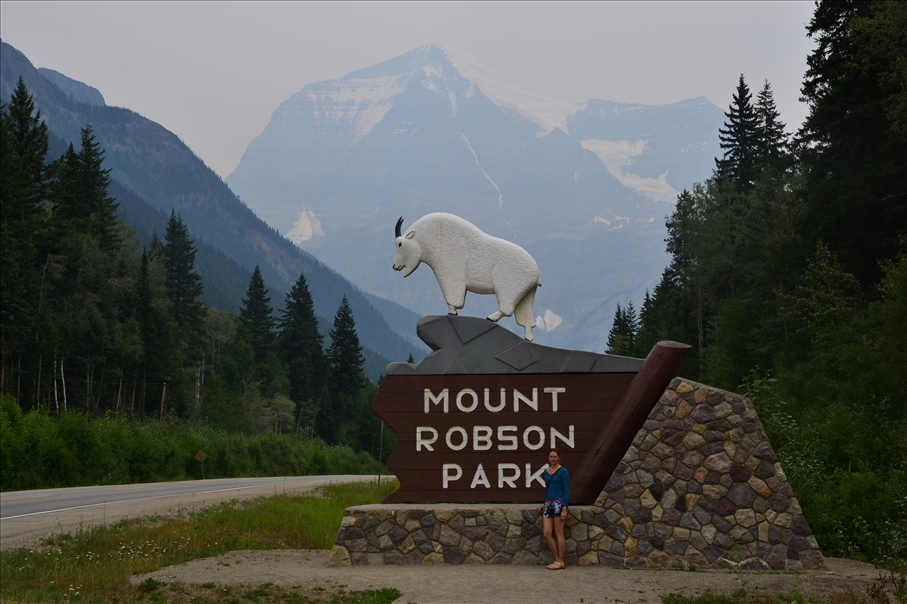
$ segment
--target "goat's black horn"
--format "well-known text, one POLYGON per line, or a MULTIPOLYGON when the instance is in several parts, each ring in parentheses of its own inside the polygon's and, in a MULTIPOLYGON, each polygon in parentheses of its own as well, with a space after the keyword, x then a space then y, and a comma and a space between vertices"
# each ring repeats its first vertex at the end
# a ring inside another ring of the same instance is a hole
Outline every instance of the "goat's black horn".
POLYGON ((401 235, 401 226, 404 221, 403 217, 401 216, 398 220, 396 224, 395 231, 395 237, 400 237, 401 235))

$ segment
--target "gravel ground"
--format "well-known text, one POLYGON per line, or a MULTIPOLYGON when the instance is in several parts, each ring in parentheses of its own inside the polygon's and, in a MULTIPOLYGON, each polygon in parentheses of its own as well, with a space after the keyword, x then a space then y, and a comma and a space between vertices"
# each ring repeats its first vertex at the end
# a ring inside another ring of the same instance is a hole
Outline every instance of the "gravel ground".
POLYGON ((660 603, 660 596, 673 592, 691 596, 710 590, 716 593, 731 593, 741 588, 751 592, 787 596, 796 591, 809 599, 829 600, 834 595, 851 593, 864 596, 867 588, 880 574, 873 565, 842 559, 827 558, 829 570, 791 573, 768 573, 716 571, 637 570, 594 567, 571 567, 563 571, 549 571, 539 566, 513 566, 505 565, 332 567, 328 565, 330 552, 318 550, 280 550, 276 551, 236 551, 218 557, 199 560, 134 577, 133 582, 138 583, 150 577, 168 583, 202 584, 213 583, 219 586, 257 586, 268 582, 286 588, 309 589, 313 588, 359 590, 393 587, 401 591, 400 603, 529 603, 584 602, 660 603))

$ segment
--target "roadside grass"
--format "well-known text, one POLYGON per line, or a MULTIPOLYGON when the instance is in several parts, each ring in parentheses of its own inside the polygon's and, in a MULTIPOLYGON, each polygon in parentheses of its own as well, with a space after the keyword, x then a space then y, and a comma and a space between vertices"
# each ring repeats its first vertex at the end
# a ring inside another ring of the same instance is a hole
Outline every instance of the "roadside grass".
MULTIPOLYGON (((233 550, 298 549, 328 549, 332 546, 345 508, 354 505, 377 503, 397 489, 398 482, 390 480, 382 483, 351 483, 326 486, 318 493, 299 496, 281 495, 244 501, 231 501, 171 517, 155 516, 126 520, 110 525, 79 529, 74 533, 56 533, 48 537, 40 548, 33 550, 23 548, 0 553, 0 599, 5 601, 52 602, 91 601, 112 602, 167 602, 151 581, 136 587, 128 583, 131 576, 200 558, 219 555, 233 550)), ((213 590, 203 601, 245 601, 238 593, 221 597, 213 590)), ((277 596, 275 601, 305 602, 301 595, 277 596)), ((368 602, 372 600, 341 599, 336 602, 368 602)), ((249 601, 271 601, 272 597, 249 601)))
POLYGON ((756 595, 742 589, 729 594, 717 594, 709 591, 697 596, 684 596, 675 592, 661 597, 662 604, 868 604, 872 601, 866 596, 861 596, 851 593, 843 595, 837 595, 830 600, 816 600, 805 598, 802 594, 794 592, 785 596, 770 596, 766 594, 756 595))
POLYGON ((389 604, 400 597, 400 592, 392 588, 362 591, 348 591, 341 587, 330 591, 324 588, 315 588, 304 590, 297 586, 287 589, 267 583, 256 586, 236 586, 226 587, 209 584, 200 586, 177 583, 148 582, 141 584, 139 590, 149 594, 147 601, 153 604, 169 602, 179 603, 188 602, 195 604, 259 603, 290 604, 389 604))

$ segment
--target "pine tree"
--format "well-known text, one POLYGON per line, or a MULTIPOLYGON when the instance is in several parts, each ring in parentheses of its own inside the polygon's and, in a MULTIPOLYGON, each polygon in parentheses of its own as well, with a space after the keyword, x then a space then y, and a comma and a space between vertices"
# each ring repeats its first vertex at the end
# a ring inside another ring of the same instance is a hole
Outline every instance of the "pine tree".
POLYGON ((296 415, 298 424, 304 410, 316 413, 324 396, 325 380, 328 365, 323 346, 323 338, 319 331, 312 298, 305 276, 302 272, 291 290, 287 295, 284 308, 280 310, 279 330, 280 356, 288 367, 290 384, 290 397, 296 404, 296 415))
POLYGON ((103 169, 104 152, 95 138, 93 128, 89 125, 81 129, 81 146, 78 156, 78 169, 81 182, 81 187, 89 212, 87 216, 90 234, 97 237, 101 248, 109 253, 118 249, 121 244, 117 228, 116 213, 117 203, 107 194, 110 183, 110 169, 103 169))
POLYGON ((264 283, 259 266, 255 266, 245 298, 242 301, 240 312, 240 321, 249 330, 252 346, 255 352, 255 361, 262 364, 274 350, 275 335, 274 331, 276 323, 267 290, 264 283))
POLYGON ((203 306, 199 299, 203 291, 200 277, 195 269, 195 256, 197 251, 185 225, 180 216, 172 209, 165 236, 164 257, 166 272, 166 284, 168 297, 172 304, 171 315, 180 327, 188 330, 193 334, 200 334, 202 330, 203 316, 203 306))
POLYGON ((316 425, 316 433, 328 438, 330 443, 336 441, 340 435, 340 429, 353 420, 353 410, 359 393, 366 384, 367 380, 362 370, 364 359, 355 326, 354 317, 345 294, 334 318, 333 327, 330 332, 331 344, 326 354, 331 365, 332 391, 332 409, 326 410, 319 414, 319 421, 316 425), (317 426, 321 423, 321 431, 317 426))
POLYGON ((137 399, 136 412, 142 417, 145 413, 148 405, 154 406, 160 393, 160 383, 169 381, 174 368, 174 363, 177 359, 173 347, 171 323, 167 314, 156 306, 154 291, 151 284, 151 263, 162 261, 153 259, 149 252, 143 249, 136 287, 136 303, 135 318, 139 325, 141 335, 143 352, 141 362, 139 381, 141 385, 137 399))
POLYGON ((757 170, 769 169, 776 170, 784 170, 789 162, 788 148, 788 136, 785 131, 785 124, 780 121, 780 113, 777 109, 770 84, 767 79, 762 89, 758 94, 755 109, 757 120, 757 170))
POLYGON ((749 191, 753 186, 757 175, 756 156, 758 141, 758 119, 752 101, 752 96, 742 74, 728 111, 725 115, 727 120, 719 133, 720 146, 724 151, 723 159, 716 159, 716 172, 718 177, 729 180, 735 184, 738 191, 749 191))
MULTIPOLYGON (((35 333, 39 330, 40 310, 35 302, 40 299, 41 268, 46 240, 44 204, 49 190, 49 171, 45 163, 49 145, 48 130, 20 76, 7 106, 0 105, 0 145, 0 237, 0 287, 2 326, 0 333, 0 354, 4 368, 14 362, 20 367, 25 354, 36 344, 35 333)), ((21 384, 21 373, 16 385, 21 384)))
POLYGON ((71 142, 66 151, 53 165, 55 180, 53 190, 53 214, 52 223, 53 241, 52 245, 58 250, 64 244, 66 238, 76 233, 85 233, 89 231, 89 223, 91 210, 89 197, 86 193, 82 176, 79 156, 71 142))
POLYGON ((35 212, 39 204, 45 200, 47 193, 48 171, 45 161, 49 148, 49 136, 47 126, 20 76, 6 108, 8 130, 13 155, 4 157, 4 163, 14 159, 13 165, 5 169, 4 181, 11 178, 3 187, 16 185, 16 194, 8 200, 3 213, 11 212, 16 220, 28 220, 35 212))
POLYGON ((607 343, 608 347, 606 353, 626 356, 633 353, 638 325, 638 321, 635 309, 631 300, 623 310, 618 302, 613 322, 612 327, 609 333, 607 343))
POLYGON ((810 112, 799 134, 807 210, 802 223, 803 237, 812 243, 823 242, 836 254, 844 270, 856 275, 867 291, 881 277, 880 260, 893 259, 897 254, 899 233, 907 229, 907 122, 907 82, 904 58, 907 54, 907 2, 819 1, 806 33, 817 45, 807 60, 808 68, 801 91, 810 112))

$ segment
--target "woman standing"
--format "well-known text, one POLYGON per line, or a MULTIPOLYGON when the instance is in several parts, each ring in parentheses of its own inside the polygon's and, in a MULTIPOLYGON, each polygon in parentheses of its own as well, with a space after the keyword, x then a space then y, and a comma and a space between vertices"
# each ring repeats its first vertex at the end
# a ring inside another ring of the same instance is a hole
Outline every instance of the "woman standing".
POLYGON ((546 567, 550 570, 559 570, 565 568, 564 558, 566 546, 564 531, 569 499, 569 474, 566 468, 560 465, 560 452, 556 449, 550 449, 548 456, 549 467, 543 476, 547 487, 545 504, 537 509, 543 516, 544 535, 549 548, 556 560, 546 567))

